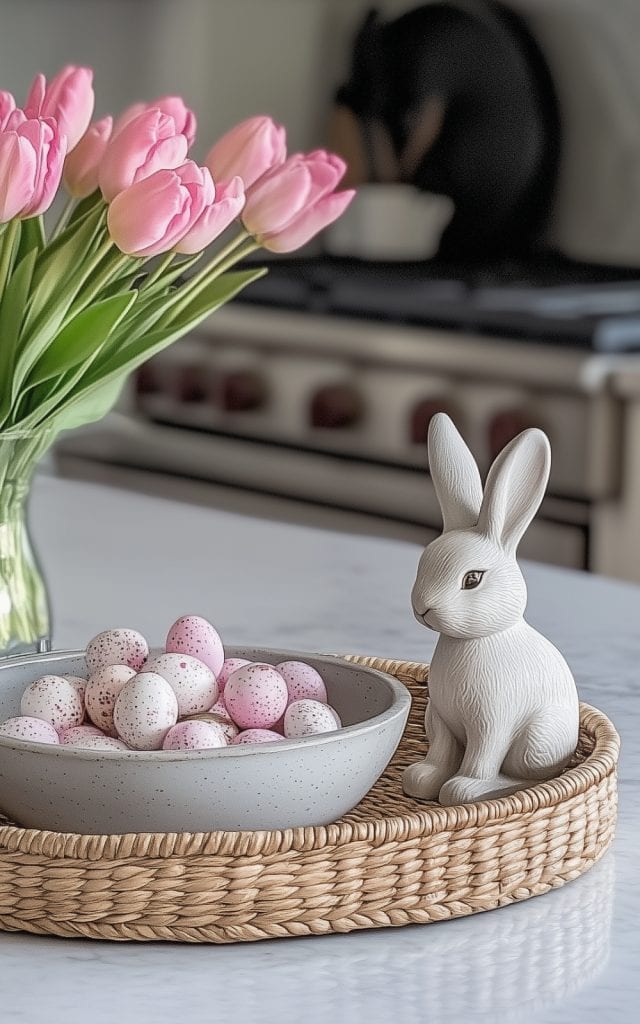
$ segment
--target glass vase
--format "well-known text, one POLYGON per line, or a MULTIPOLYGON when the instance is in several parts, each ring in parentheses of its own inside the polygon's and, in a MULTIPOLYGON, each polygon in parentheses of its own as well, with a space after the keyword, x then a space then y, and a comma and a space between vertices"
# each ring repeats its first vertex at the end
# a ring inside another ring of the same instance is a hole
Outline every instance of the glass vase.
POLYGON ((0 658, 36 653, 45 653, 51 649, 51 621, 47 588, 29 533, 27 514, 33 474, 38 461, 51 444, 52 436, 49 430, 41 429, 33 432, 0 431, 0 658))

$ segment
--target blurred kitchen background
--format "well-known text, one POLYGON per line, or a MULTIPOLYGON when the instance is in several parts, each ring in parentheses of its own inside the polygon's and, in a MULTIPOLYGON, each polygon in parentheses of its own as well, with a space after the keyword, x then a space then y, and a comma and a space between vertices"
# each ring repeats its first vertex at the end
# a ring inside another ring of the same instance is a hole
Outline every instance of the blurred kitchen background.
POLYGON ((540 560, 640 581, 640 122, 640 0, 454 0, 423 5, 389 0, 373 12, 363 0, 0 0, 0 85, 22 96, 36 67, 51 75, 66 62, 92 65, 96 71, 97 116, 167 92, 180 93, 199 116, 198 158, 227 127, 254 113, 268 113, 287 126, 291 150, 331 145, 345 156, 360 193, 344 220, 296 258, 273 260, 271 273, 207 323, 140 371, 109 421, 63 438, 57 447, 55 471, 262 516, 422 541, 434 536, 440 519, 426 469, 426 433, 430 415, 442 409, 452 414, 484 470, 498 449, 525 426, 540 425, 550 436, 554 455, 549 494, 521 552, 540 560))

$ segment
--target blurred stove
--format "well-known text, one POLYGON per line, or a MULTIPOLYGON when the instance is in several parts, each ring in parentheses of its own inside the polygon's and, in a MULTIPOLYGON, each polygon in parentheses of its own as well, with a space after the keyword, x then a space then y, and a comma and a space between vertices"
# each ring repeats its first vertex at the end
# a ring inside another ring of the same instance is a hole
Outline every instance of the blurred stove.
POLYGON ((640 580, 640 545, 634 540, 640 515, 640 328, 640 276, 637 271, 593 267, 546 255, 537 263, 462 268, 436 264, 368 264, 324 258, 274 261, 269 274, 192 334, 141 369, 122 408, 130 415, 125 428, 105 427, 90 435, 69 436, 60 449, 67 465, 89 458, 253 490, 257 515, 262 494, 342 509, 368 517, 413 526, 421 537, 438 528, 437 503, 426 473, 426 433, 430 417, 439 409, 451 413, 484 470, 504 443, 526 426, 540 425, 552 438, 553 462, 548 499, 523 545, 523 555, 640 580))

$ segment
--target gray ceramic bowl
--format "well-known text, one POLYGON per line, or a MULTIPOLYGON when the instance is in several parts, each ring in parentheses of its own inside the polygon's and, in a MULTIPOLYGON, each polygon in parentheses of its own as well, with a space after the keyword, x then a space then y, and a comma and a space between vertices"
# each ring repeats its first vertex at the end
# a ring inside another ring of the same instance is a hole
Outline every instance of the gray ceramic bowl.
MULTIPOLYGON (((316 667, 326 681, 329 699, 346 727, 339 731, 275 744, 224 748, 206 751, 146 752, 96 751, 22 741, 0 736, 0 809, 20 825, 57 831, 96 834, 261 829, 273 829, 330 823, 354 807, 384 771, 402 736, 410 705, 410 693, 391 676, 332 657, 280 650, 228 647, 227 657, 241 657, 273 664, 290 659, 303 660, 316 667)), ((45 673, 86 675, 82 651, 12 659, 0 664, 0 721, 19 713, 20 698, 27 684, 45 673)))

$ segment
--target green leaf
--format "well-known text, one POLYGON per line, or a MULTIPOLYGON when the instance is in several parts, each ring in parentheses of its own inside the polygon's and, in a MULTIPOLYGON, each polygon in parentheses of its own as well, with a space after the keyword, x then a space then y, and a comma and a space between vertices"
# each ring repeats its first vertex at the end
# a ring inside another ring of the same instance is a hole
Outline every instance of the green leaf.
POLYGON ((32 367, 24 383, 24 388, 32 388, 54 377, 59 377, 75 366, 88 358, 95 350, 103 345, 135 301, 137 293, 132 291, 102 300, 80 312, 61 330, 32 367))
POLYGON ((83 399, 79 399, 53 415, 49 421, 55 426, 56 432, 73 429, 101 420, 115 405, 120 395, 125 379, 119 378, 97 388, 83 399))
POLYGON ((32 307, 26 327, 28 331, 34 324, 35 320, 49 308, 53 299, 63 291, 77 290, 77 275, 87 258, 99 234, 103 217, 103 208, 96 208, 86 219, 62 233, 55 241, 48 245, 39 257, 33 280, 33 298, 32 307))
POLYGON ((22 221, 22 230, 17 259, 20 261, 34 249, 38 255, 43 250, 46 244, 46 239, 44 229, 44 221, 42 216, 36 216, 22 221))
POLYGON ((32 276, 37 256, 37 250, 32 249, 16 268, 5 291, 0 308, 0 380, 3 384, 0 400, 0 425, 2 424, 9 410, 11 402, 11 389, 10 384, 16 353, 18 339, 25 309, 27 305, 32 276))
MULTIPOLYGON (((266 269, 260 268, 249 271, 228 273, 214 280, 181 315, 179 319, 168 326, 132 339, 126 345, 120 329, 114 332, 110 337, 99 359, 64 387, 65 395, 63 401, 60 394, 44 401, 35 410, 20 421, 20 425, 26 429, 33 427, 52 414, 57 415, 73 408, 79 403, 84 415, 92 416, 93 400, 100 401, 99 393, 103 387, 123 383, 126 376, 147 360, 161 351, 196 326, 209 315, 240 292, 246 286, 266 273, 266 269)), ((87 419, 81 422, 91 422, 87 419)))

